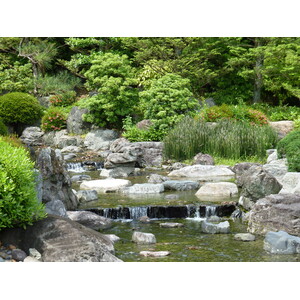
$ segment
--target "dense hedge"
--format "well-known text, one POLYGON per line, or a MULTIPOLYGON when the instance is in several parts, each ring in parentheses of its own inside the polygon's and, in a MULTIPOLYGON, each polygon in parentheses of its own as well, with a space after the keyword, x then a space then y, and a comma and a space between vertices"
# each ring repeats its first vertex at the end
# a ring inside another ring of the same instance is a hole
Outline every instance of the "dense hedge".
POLYGON ((31 125, 41 118, 42 114, 42 108, 37 99, 29 94, 17 92, 13 92, 15 93, 10 93, 0 96, 0 116, 5 124, 20 125, 22 124, 31 125))
POLYGON ((8 131, 7 127, 3 122, 1 118, 0 119, 0 135, 4 136, 8 134, 8 131))
POLYGON ((279 156, 280 157, 286 157, 288 162, 288 168, 290 172, 300 172, 300 130, 295 130, 290 133, 281 140, 278 144, 277 148, 279 156))
POLYGON ((32 224, 33 222, 46 216, 43 204, 38 201, 35 185, 34 164, 30 159, 25 149, 21 147, 15 147, 4 141, 0 136, 0 228, 25 227, 32 224))

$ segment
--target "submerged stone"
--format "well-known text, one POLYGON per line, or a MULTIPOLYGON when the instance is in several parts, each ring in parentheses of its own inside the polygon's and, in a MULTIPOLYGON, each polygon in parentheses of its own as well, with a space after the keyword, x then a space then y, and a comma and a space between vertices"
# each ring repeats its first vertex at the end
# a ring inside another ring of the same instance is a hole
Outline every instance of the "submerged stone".
POLYGON ((201 225, 202 231, 202 232, 211 234, 222 233, 229 233, 230 229, 230 225, 228 221, 222 222, 218 224, 208 223, 210 222, 204 221, 203 221, 201 225))
POLYGON ((171 254, 169 251, 141 251, 140 254, 141 256, 150 257, 163 257, 167 256, 171 254))
POLYGON ((166 228, 176 228, 185 226, 181 223, 176 223, 168 222, 166 223, 162 223, 158 224, 161 226, 159 227, 166 228))
POLYGON ((156 239, 154 235, 155 234, 150 233, 146 233, 135 231, 132 236, 132 241, 138 244, 152 244, 156 243, 156 239))
POLYGON ((300 253, 300 237, 290 235, 286 232, 282 231, 276 232, 271 232, 271 231, 266 234, 264 242, 264 249, 269 252, 271 253, 278 254, 293 254, 300 253))
POLYGON ((235 240, 238 240, 246 242, 250 241, 254 241, 256 238, 253 234, 247 233, 237 233, 239 234, 235 234, 234 237, 235 240))

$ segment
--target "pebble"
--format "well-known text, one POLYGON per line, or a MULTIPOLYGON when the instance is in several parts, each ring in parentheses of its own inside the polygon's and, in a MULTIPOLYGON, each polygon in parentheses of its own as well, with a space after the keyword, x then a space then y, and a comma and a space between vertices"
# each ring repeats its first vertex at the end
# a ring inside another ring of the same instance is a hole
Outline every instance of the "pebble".
POLYGON ((0 240, 0 262, 12 262, 23 261, 24 259, 27 255, 23 250, 19 249, 14 245, 11 244, 7 245, 3 244, 0 240))
POLYGON ((24 261, 24 260, 27 256, 27 255, 23 250, 19 249, 13 249, 12 252, 12 259, 16 260, 17 261, 24 261))

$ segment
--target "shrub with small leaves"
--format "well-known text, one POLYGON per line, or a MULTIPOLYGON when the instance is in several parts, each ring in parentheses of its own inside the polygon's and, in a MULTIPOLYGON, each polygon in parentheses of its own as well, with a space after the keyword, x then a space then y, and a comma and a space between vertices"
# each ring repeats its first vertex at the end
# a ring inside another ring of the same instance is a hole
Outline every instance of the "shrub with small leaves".
POLYGON ((0 119, 0 135, 2 136, 6 136, 8 134, 8 130, 7 127, 3 122, 1 118, 0 119))
POLYGON ((43 204, 38 201, 35 183, 34 163, 30 159, 27 151, 22 147, 15 147, 4 141, 0 136, 0 229, 4 228, 21 227, 25 228, 27 225, 31 225, 33 222, 46 217, 43 204))
POLYGON ((44 115, 42 119, 42 122, 41 129, 46 132, 51 131, 58 131, 63 129, 67 127, 66 126, 67 115, 64 111, 57 107, 50 107, 44 115))
POLYGON ((70 91, 64 93, 51 96, 49 100, 50 100, 50 103, 54 106, 59 106, 64 107, 69 106, 75 103, 76 99, 76 92, 74 91, 70 91))

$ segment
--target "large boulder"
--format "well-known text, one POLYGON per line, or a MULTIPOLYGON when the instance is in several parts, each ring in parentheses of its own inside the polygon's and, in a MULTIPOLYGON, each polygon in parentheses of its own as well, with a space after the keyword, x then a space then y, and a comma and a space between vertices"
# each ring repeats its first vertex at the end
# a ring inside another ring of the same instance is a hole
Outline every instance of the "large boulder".
POLYGON ((57 199, 56 200, 52 200, 46 203, 45 206, 45 210, 47 214, 51 214, 56 215, 63 217, 67 217, 67 212, 65 207, 62 201, 57 199))
POLYGON ((283 138, 284 137, 290 132, 294 129, 294 122, 292 121, 277 121, 275 122, 270 122, 269 124, 277 133, 279 138, 283 138))
POLYGON ((78 136, 69 136, 67 130, 61 130, 59 131, 53 131, 45 133, 42 138, 45 145, 62 149, 68 146, 76 146, 80 147, 83 145, 83 141, 82 137, 78 136))
POLYGON ((280 194, 292 193, 295 194, 300 194, 300 173, 298 172, 287 172, 283 177, 281 181, 282 185, 282 189, 280 190, 280 194))
POLYGON ((113 243, 106 237, 100 233, 68 219, 51 215, 44 219, 36 222, 31 226, 29 226, 25 229, 17 228, 4 230, 0 232, 0 240, 5 243, 13 244, 22 249, 28 253, 30 248, 34 248, 41 253, 43 262, 120 262, 121 260, 114 256, 114 250, 113 243))
POLYGON ((251 166, 240 178, 240 182, 242 187, 241 196, 239 200, 239 204, 243 206, 244 208, 248 210, 252 208, 255 202, 259 199, 271 194, 277 194, 281 190, 282 186, 277 180, 277 179, 266 171, 264 169, 262 166, 251 166))
POLYGON ((122 190, 123 193, 134 194, 156 194, 164 192, 164 185, 162 184, 157 184, 146 183, 142 184, 135 184, 122 190))
POLYGON ((269 231, 285 231, 292 235, 300 236, 300 195, 288 194, 277 194, 273 195, 270 195, 257 201, 250 212, 249 217, 248 230, 250 233, 265 234, 269 231))
POLYGON ((263 165, 264 170, 265 170, 270 174, 276 178, 279 183, 283 184, 283 179, 285 175, 288 171, 288 167, 286 161, 286 159, 280 159, 278 160, 273 160, 271 161, 267 164, 263 165))
POLYGON ((253 166, 261 166, 261 165, 257 163, 243 162, 242 163, 238 163, 234 165, 231 169, 234 173, 235 173, 237 186, 240 187, 242 186, 241 180, 241 176, 249 169, 253 166))
POLYGON ((129 180, 108 178, 108 179, 99 180, 83 181, 80 186, 80 189, 85 190, 96 190, 98 194, 99 193, 117 192, 123 188, 131 185, 131 183, 129 180))
POLYGON ((227 180, 234 179, 235 175, 229 168, 225 167, 216 166, 204 165, 194 165, 192 166, 187 166, 182 168, 178 170, 171 171, 168 175, 170 177, 181 177, 194 178, 198 180, 207 181, 214 181, 227 180))
POLYGON ((194 156, 193 160, 193 164, 208 165, 213 165, 215 164, 214 161, 213 157, 208 154, 199 153, 195 156, 194 156))
POLYGON ((23 143, 29 146, 41 146, 43 143, 42 137, 44 134, 44 132, 39 128, 41 127, 27 127, 23 132, 20 138, 23 143))
POLYGON ((81 108, 77 106, 73 106, 68 116, 67 121, 67 129, 68 133, 70 133, 80 135, 85 134, 92 129, 92 124, 84 121, 83 122, 82 117, 83 115, 88 113, 88 109, 84 108, 81 108))
POLYGON ((216 183, 207 183, 200 187, 200 188, 196 193, 195 195, 200 199, 205 200, 212 200, 210 201, 230 198, 238 196, 238 189, 236 184, 229 182, 218 182, 216 183))
POLYGON ((287 233, 283 231, 278 231, 280 232, 268 232, 265 237, 264 244, 264 250, 265 250, 273 254, 299 254, 300 252, 300 238, 295 236, 290 235, 287 233))
POLYGON ((84 141, 84 145, 86 146, 88 150, 97 151, 104 150, 108 150, 110 146, 111 143, 119 137, 119 133, 118 132, 114 130, 104 129, 99 129, 91 131, 87 134, 84 141))
POLYGON ((154 234, 150 233, 147 233, 135 231, 134 232, 132 236, 132 241, 138 244, 154 244, 156 243, 156 239, 154 234))
POLYGON ((183 191, 190 190, 194 190, 198 189, 200 185, 198 182, 194 181, 188 181, 172 180, 168 180, 164 182, 163 181, 164 189, 167 190, 183 191))
POLYGON ((60 150, 55 150, 49 147, 48 148, 44 148, 39 151, 37 159, 37 166, 41 175, 43 181, 42 192, 42 201, 45 203, 49 202, 53 200, 61 200, 65 206, 67 210, 75 210, 78 205, 78 200, 72 189, 70 177, 66 169, 64 160, 63 159, 60 150))
POLYGON ((163 159, 163 155, 162 153, 163 147, 163 143, 161 142, 137 142, 132 144, 134 147, 138 147, 141 149, 141 153, 138 157, 137 162, 138 166, 142 168, 149 167, 160 167, 162 163, 163 159))
POLYGON ((67 217, 74 221, 79 223, 94 230, 99 230, 111 228, 113 225, 113 223, 111 219, 100 216, 95 213, 88 211, 67 211, 67 217))

